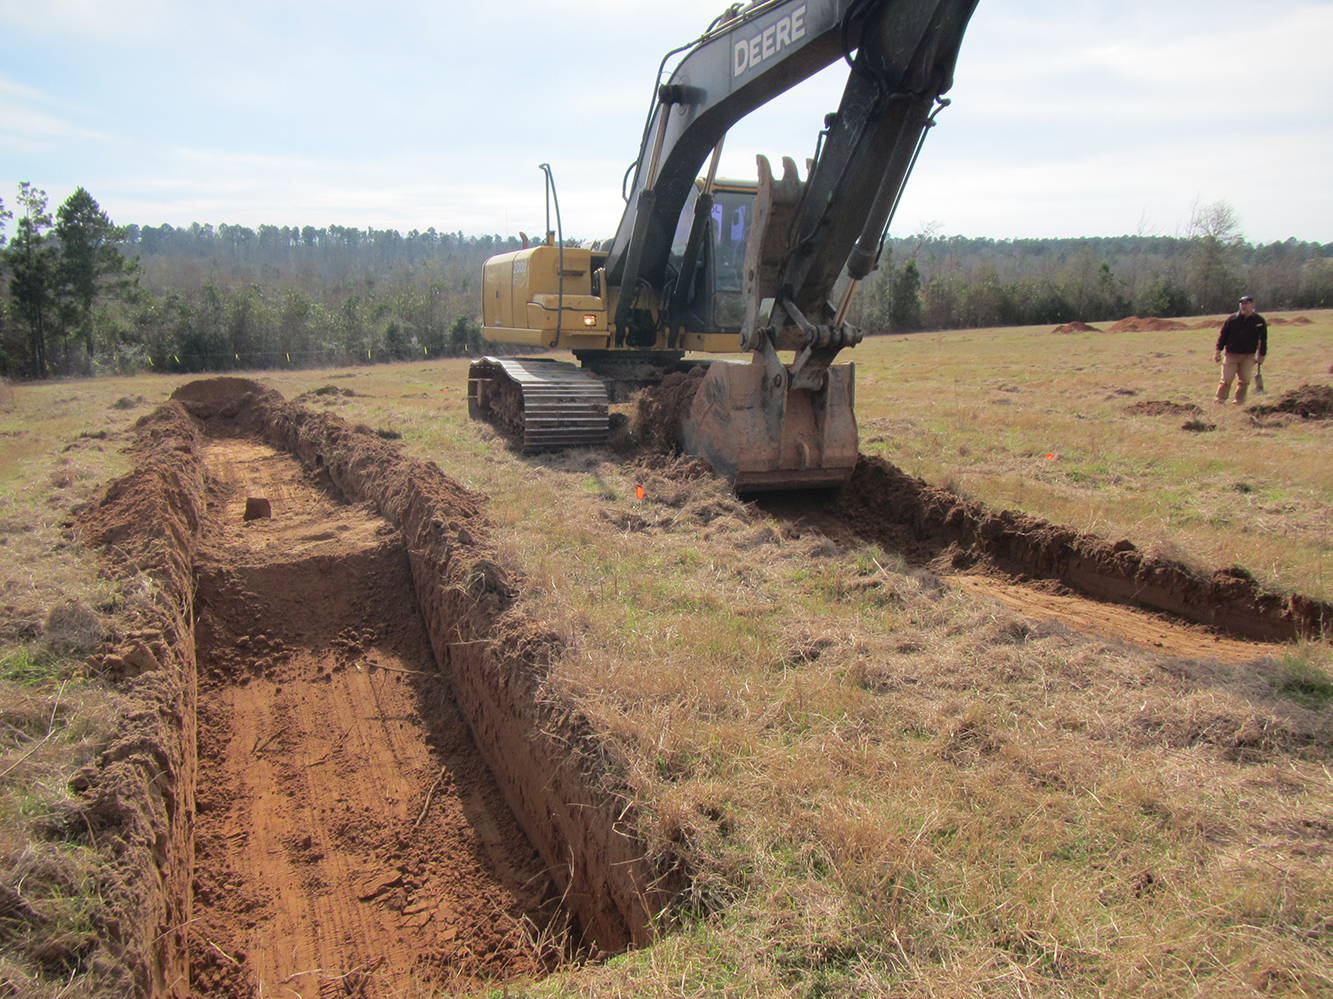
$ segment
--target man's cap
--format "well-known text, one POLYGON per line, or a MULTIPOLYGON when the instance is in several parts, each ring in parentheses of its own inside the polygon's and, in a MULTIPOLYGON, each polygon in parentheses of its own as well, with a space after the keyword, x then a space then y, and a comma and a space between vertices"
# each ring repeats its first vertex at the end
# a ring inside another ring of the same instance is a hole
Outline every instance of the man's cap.
POLYGON ((1246 294, 1241 296, 1239 300, 1241 302, 1253 302, 1254 300, 1250 295, 1246 294))

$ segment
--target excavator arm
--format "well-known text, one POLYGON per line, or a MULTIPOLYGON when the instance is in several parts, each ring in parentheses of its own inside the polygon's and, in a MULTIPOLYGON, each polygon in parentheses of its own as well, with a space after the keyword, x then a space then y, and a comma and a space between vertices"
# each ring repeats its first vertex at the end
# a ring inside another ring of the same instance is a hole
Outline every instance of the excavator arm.
MULTIPOLYGON (((605 262, 608 284, 622 288, 615 316, 617 328, 630 335, 640 288, 652 288, 664 299, 673 239, 681 212, 708 157, 737 120, 843 57, 853 64, 838 112, 831 116, 807 183, 796 188, 796 202, 779 211, 787 229, 769 238, 767 257, 760 259, 778 285, 752 289, 781 303, 787 324, 801 333, 772 336, 778 344, 806 343, 813 336, 801 326, 827 325, 840 316, 828 299, 845 265, 856 282, 872 269, 889 214, 897 201, 937 100, 950 88, 959 47, 977 0, 770 0, 733 13, 695 43, 662 87, 644 134, 628 204, 605 262)), ((695 224, 683 259, 694 261, 708 227, 695 224)), ((762 349, 755 329, 742 329, 742 348, 762 349)), ((676 312, 692 274, 676 274, 676 312)), ((696 218, 704 217, 713 205, 702 197, 696 203, 696 218)), ((752 321, 759 313, 747 300, 747 315, 752 321)))

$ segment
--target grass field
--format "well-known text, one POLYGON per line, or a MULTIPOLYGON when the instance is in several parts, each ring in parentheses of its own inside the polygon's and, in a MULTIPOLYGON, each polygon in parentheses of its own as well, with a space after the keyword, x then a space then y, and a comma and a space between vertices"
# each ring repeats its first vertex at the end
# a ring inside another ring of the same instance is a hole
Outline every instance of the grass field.
MULTIPOLYGON (((551 673, 552 691, 589 715, 640 806, 642 837, 692 870, 691 891, 660 944, 604 963, 570 968, 541 983, 510 983, 507 993, 570 996, 1035 996, 1328 995, 1333 989, 1333 687, 1327 646, 1276 647, 1242 665, 1167 657, 1012 614, 912 571, 894 553, 793 536, 715 483, 621 464, 605 451, 520 459, 466 417, 465 360, 263 376, 290 399, 330 384, 353 393, 310 395, 306 403, 402 436, 402 447, 484 494, 506 558, 525 578, 524 607, 563 636, 568 651, 551 673)), ((855 350, 862 449, 995 507, 1013 507, 1208 566, 1242 563, 1268 584, 1330 599, 1333 430, 1329 423, 1252 419, 1236 407, 1213 407, 1212 332, 1054 334, 1047 327, 874 338, 855 350), (1149 400, 1199 404, 1210 432, 1183 431, 1184 417, 1134 415, 1125 408, 1149 400)), ((38 940, 3 934, 7 974, 39 996, 81 988, 77 940, 97 916, 98 855, 58 822, 70 777, 114 720, 115 695, 81 670, 80 635, 117 624, 133 597, 102 582, 91 559, 61 535, 71 509, 128 466, 119 435, 185 378, 148 377, 12 387, 0 401, 2 660, 5 885, 49 915, 42 940, 63 933, 69 957, 42 964, 38 940)), ((1271 397, 1305 382, 1329 382, 1333 313, 1310 313, 1311 325, 1274 325, 1267 377, 1271 397)))

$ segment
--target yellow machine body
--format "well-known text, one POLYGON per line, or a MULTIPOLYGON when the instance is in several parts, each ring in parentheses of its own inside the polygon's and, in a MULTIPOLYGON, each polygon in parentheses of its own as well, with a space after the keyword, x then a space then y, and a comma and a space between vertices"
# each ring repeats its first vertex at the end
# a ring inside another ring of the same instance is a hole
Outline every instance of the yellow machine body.
MULTIPOLYGON (((610 317, 614 315, 619 288, 607 288, 601 268, 607 254, 580 247, 564 247, 562 264, 560 247, 544 243, 488 258, 483 268, 483 338, 488 342, 574 350, 645 350, 641 347, 617 349, 610 317)), ((738 334, 731 332, 704 333, 687 331, 677 339, 678 349, 715 353, 740 351, 738 334)), ((662 330, 651 350, 668 350, 667 331, 662 330)), ((650 302, 655 313, 658 303, 650 302)))

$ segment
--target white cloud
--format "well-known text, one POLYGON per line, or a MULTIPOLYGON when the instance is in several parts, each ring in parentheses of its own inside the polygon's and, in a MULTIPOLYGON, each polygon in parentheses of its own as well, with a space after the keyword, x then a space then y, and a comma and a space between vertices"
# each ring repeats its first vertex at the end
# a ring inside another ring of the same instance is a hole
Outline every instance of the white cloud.
MULTIPOLYGON (((528 225, 542 213, 541 161, 555 166, 567 231, 584 237, 608 234, 621 216, 620 177, 635 154, 654 71, 664 50, 698 36, 724 0, 594 0, 574 8, 556 0, 511 0, 486 5, 390 0, 371 6, 346 0, 236 0, 228 4, 159 0, 0 0, 0 186, 28 178, 52 191, 86 185, 119 221, 373 224, 501 233, 528 225)), ((1252 236, 1333 239, 1333 113, 1333 79, 1324 69, 1333 41, 1333 4, 1311 0, 1084 0, 987 0, 979 5, 960 57, 954 105, 941 118, 907 192, 895 230, 936 217, 950 230, 976 235, 1092 234, 1132 230, 1145 210, 1158 225, 1172 226, 1196 195, 1233 203, 1252 236), (1258 156, 1228 155, 1240 140, 1258 145, 1258 156)), ((837 68, 788 93, 731 130, 722 173, 752 178, 755 152, 805 161, 825 113, 837 106, 846 70, 837 68)))

